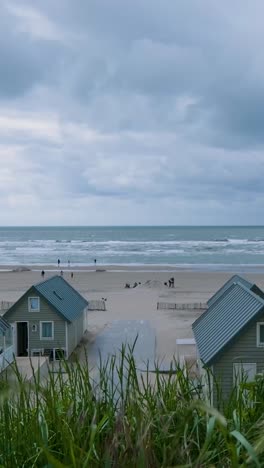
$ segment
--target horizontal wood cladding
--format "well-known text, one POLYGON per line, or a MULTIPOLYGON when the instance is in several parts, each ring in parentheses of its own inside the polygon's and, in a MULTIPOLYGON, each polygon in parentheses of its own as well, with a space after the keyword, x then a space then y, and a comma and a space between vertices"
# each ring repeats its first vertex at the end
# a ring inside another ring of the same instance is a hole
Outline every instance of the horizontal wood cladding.
POLYGON ((51 307, 46 300, 34 292, 30 291, 14 306, 14 308, 6 313, 5 317, 10 323, 27 321, 29 325, 28 329, 29 341, 29 353, 31 356, 31 350, 41 348, 63 348, 66 346, 65 329, 65 319, 51 307), (46 340, 40 339, 40 321, 52 321, 54 324, 54 339, 52 340, 44 339, 46 340), (37 312, 30 312, 28 305, 28 297, 40 297, 40 310, 37 312))
POLYGON ((82 337, 83 337, 84 329, 84 314, 81 314, 78 318, 78 319, 68 325, 68 354, 70 355, 79 343, 82 337))
POLYGON ((257 344, 257 322, 264 322, 264 315, 247 326, 246 328, 213 363, 214 375, 217 381, 219 381, 222 391, 224 397, 228 397, 233 387, 233 364, 237 362, 250 363, 256 363, 257 369, 257 373, 264 372, 264 348, 258 347, 257 344))

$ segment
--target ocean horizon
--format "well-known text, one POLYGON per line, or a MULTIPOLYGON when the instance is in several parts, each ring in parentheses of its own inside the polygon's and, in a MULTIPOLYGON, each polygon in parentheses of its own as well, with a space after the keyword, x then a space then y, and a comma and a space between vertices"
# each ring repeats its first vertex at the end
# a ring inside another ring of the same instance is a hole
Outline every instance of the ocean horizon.
POLYGON ((94 265, 95 258, 97 265, 144 266, 155 265, 197 269, 230 270, 234 269, 258 270, 264 268, 264 226, 43 226, 9 227, 0 227, 0 265, 22 265, 43 266, 47 265, 56 266, 58 258, 63 266, 81 267, 94 265))

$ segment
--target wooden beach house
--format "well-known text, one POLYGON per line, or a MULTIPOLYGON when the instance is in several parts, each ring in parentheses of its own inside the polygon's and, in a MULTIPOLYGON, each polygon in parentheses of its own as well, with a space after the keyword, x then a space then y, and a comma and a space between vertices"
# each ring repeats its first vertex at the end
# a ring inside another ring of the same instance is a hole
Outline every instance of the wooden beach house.
POLYGON ((213 404, 217 404, 217 393, 216 385, 219 385, 223 398, 228 398, 235 384, 239 384, 242 374, 249 381, 255 380, 256 374, 264 373, 264 305, 263 292, 255 285, 236 275, 229 280, 208 302, 208 309, 193 323, 193 331, 197 346, 201 374, 206 376, 205 368, 209 368, 211 376, 206 384, 211 388, 210 397, 213 404))
POLYGON ((11 307, 4 315, 4 319, 11 324, 13 330, 14 342, 14 352, 16 356, 35 356, 39 355, 48 356, 52 359, 57 359, 62 355, 67 359, 73 351, 80 341, 86 328, 86 321, 88 301, 79 294, 63 277, 57 275, 38 284, 34 285, 15 303, 11 307))

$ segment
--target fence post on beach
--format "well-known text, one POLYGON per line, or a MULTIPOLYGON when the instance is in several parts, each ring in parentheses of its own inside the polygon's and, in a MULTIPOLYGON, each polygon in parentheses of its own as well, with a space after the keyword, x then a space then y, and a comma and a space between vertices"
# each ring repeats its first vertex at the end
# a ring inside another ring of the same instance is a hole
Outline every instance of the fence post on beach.
POLYGON ((206 303, 177 303, 161 302, 157 302, 157 310, 174 310, 192 310, 196 309, 199 310, 204 310, 208 307, 206 303))

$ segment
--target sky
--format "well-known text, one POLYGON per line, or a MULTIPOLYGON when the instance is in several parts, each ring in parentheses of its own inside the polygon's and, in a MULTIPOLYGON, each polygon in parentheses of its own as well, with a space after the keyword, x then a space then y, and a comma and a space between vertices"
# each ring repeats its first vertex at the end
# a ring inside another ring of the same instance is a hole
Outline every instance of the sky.
POLYGON ((264 33, 263 22, 264 6, 261 0, 117 0, 1 0, 0 35, 0 225, 166 225, 263 224, 264 204, 264 33))

